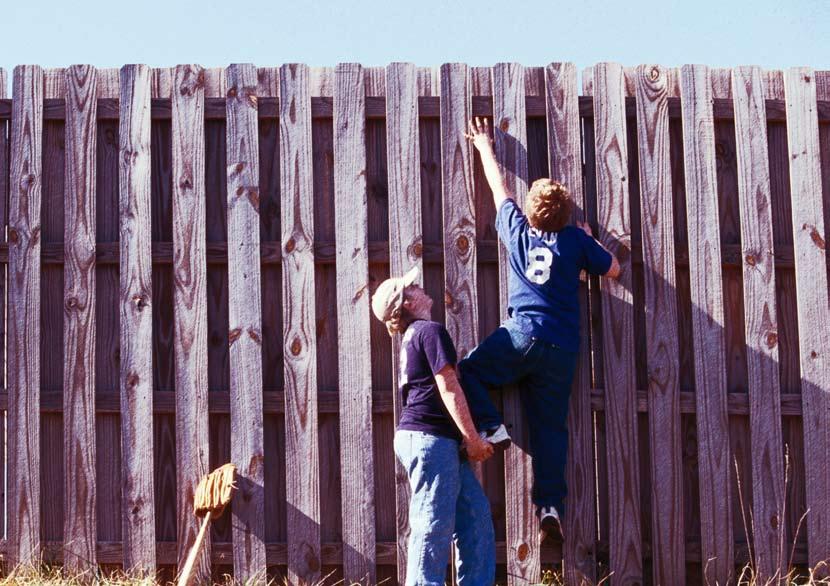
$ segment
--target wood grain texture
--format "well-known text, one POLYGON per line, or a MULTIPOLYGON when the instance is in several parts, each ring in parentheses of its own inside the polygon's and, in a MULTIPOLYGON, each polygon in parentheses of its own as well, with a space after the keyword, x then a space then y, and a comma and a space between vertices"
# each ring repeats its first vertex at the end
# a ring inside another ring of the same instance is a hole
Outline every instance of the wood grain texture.
POLYGON ((712 93, 710 73, 708 67, 687 65, 681 69, 681 90, 683 109, 684 167, 689 240, 697 244, 689 257, 694 363, 701 535, 703 558, 711 561, 704 565, 705 576, 713 583, 726 583, 732 573, 733 557, 731 482, 732 470, 728 430, 724 319, 724 298, 721 274, 721 241, 717 189, 714 118, 712 112, 712 93))
MULTIPOLYGON (((798 321, 805 458, 806 490, 808 512, 806 521, 809 565, 814 566, 830 558, 830 474, 827 467, 814 464, 825 459, 830 452, 830 427, 826 418, 830 410, 830 363, 827 350, 830 328, 830 309, 828 298, 826 235, 827 201, 822 201, 821 162, 818 121, 816 115, 817 86, 815 72, 806 68, 787 69, 784 75, 787 109, 787 134, 789 149, 789 162, 798 313, 798 321)), ((821 577, 830 574, 826 566, 820 570, 821 577)))
MULTIPOLYGON (((9 214, 8 210, 9 202, 9 163, 10 121, 2 121, 0 125, 0 224, 4 229, 4 234, 0 238, 0 242, 8 245, 6 228, 8 224, 9 214)), ((4 417, 0 417, 0 469, 4 470, 2 487, 0 487, 0 521, 5 533, 7 513, 7 463, 8 449, 6 429, 8 414, 4 417)), ((2 360, 3 373, 0 377, 0 383, 8 388, 6 355, 8 327, 7 320, 3 318, 0 322, 0 356, 2 360)), ((0 268, 0 313, 5 316, 7 304, 7 267, 4 263, 0 268)), ((7 78, 6 71, 0 67, 0 99, 7 99, 7 78)))
POLYGON ((732 71, 732 90, 734 98, 737 168, 743 256, 743 283, 751 432, 753 538, 755 563, 762 581, 783 576, 786 564, 783 538, 784 476, 781 429, 778 332, 773 255, 773 232, 771 211, 770 178, 766 122, 763 104, 764 95, 760 69, 753 67, 738 67, 732 71))
POLYGON ((153 310, 151 250, 151 122, 150 115, 151 69, 142 65, 126 65, 120 71, 121 115, 119 130, 120 335, 121 454, 122 461, 122 530, 124 545, 124 568, 153 573, 156 567, 155 548, 156 534, 155 530, 152 417, 152 314, 153 310))
POLYGON ((340 394, 340 430, 343 539, 344 547, 343 574, 346 580, 375 582, 375 550, 374 471, 372 441, 370 310, 369 304, 367 186, 366 179, 364 74, 361 65, 342 63, 335 68, 334 119, 334 192, 337 288, 338 357, 340 394))
MULTIPOLYGON (((421 201, 420 144, 418 110, 418 86, 417 71, 414 65, 407 63, 392 63, 386 69, 387 117, 386 121, 387 143, 387 163, 389 210, 389 273, 393 276, 404 274, 411 266, 417 266, 423 275, 423 235, 421 201)), ((400 584, 405 582, 407 559, 407 542, 409 534, 408 512, 410 493, 406 470, 395 458, 395 473, 397 558, 397 579, 400 584)), ((394 423, 397 427, 402 407, 402 397, 399 390, 400 336, 395 336, 392 341, 394 423)))
MULTIPOLYGON (((594 583, 596 579, 596 525, 595 476, 590 390, 591 386, 588 299, 588 282, 581 282, 579 291, 580 307, 580 352, 570 401, 567 425, 569 433, 566 479, 568 491, 564 521, 564 532, 567 537, 563 547, 563 569, 566 581, 571 584, 594 583)), ((549 175, 568 186, 575 207, 573 220, 583 222, 588 221, 583 184, 581 138, 576 71, 574 63, 551 63, 545 69, 545 95, 547 112, 548 154, 549 175)))
POLYGON ((41 540, 40 518, 41 514, 40 451, 41 446, 40 407, 41 268, 40 263, 41 237, 41 202, 44 76, 40 66, 17 66, 13 75, 13 112, 10 132, 11 148, 8 239, 9 243, 8 287, 8 382, 10 395, 7 415, 8 427, 8 476, 7 533, 9 541, 8 556, 11 563, 33 563, 39 559, 41 540))
POLYGON ((474 190, 473 181, 473 148, 463 136, 471 113, 471 83, 469 66, 462 64, 443 64, 440 70, 441 113, 440 117, 443 207, 444 269, 446 327, 454 342, 459 356, 466 356, 478 342, 477 268, 476 264, 474 190))
POLYGON ((604 375, 607 386, 606 430, 608 455, 610 569, 615 584, 638 584, 642 582, 642 558, 639 467, 635 386, 631 265, 630 258, 631 227, 629 215, 626 132, 624 101, 623 70, 618 64, 600 63, 593 68, 593 77, 599 234, 601 243, 618 257, 622 272, 617 280, 601 278, 602 328, 604 351, 604 375))
MULTIPOLYGON (((541 575, 539 538, 534 505, 531 499, 533 476, 531 456, 522 446, 529 446, 526 440, 528 432, 518 387, 512 386, 505 389, 503 395, 504 420, 517 442, 505 454, 505 479, 507 562, 508 584, 535 583, 541 575)), ((502 170, 507 190, 521 206, 528 191, 527 133, 525 105, 525 71, 523 66, 513 63, 499 63, 492 68, 493 122, 496 156, 502 170)), ((499 247, 499 281, 500 315, 503 320, 507 317, 508 298, 509 252, 502 243, 499 247)))
POLYGON ((282 267, 283 330, 286 409, 286 488, 288 540, 288 581, 316 581, 320 575, 321 563, 320 540, 320 479, 318 440, 317 383, 317 354, 315 298, 314 243, 314 211, 312 156, 312 134, 308 67, 301 64, 282 65, 279 74, 281 106, 279 125, 280 147, 281 224, 284 260, 282 267))
POLYGON ((679 398, 679 358, 675 266, 673 209, 669 145, 668 92, 668 71, 657 65, 640 65, 634 74, 637 102, 637 131, 639 150, 640 207, 645 297, 649 411, 649 447, 651 471, 651 485, 653 576, 654 584, 685 584, 684 536, 681 452, 681 428, 679 398))
POLYGON ((95 306, 96 290, 95 267, 96 217, 96 93, 97 73, 93 67, 78 65, 65 70, 67 95, 64 244, 66 249, 64 272, 64 458, 66 465, 64 479, 64 537, 66 552, 65 564, 68 570, 75 572, 92 571, 96 566, 96 500, 94 395, 95 385, 95 306))
MULTIPOLYGON (((177 515, 178 567, 183 567, 188 551, 194 542, 200 524, 193 514, 193 499, 196 485, 208 471, 208 427, 207 404, 207 317, 205 243, 205 147, 204 117, 205 71, 198 65, 177 65, 173 80, 172 151, 173 200, 172 211, 174 254, 174 342, 176 405, 177 515)), ((198 556, 194 570, 195 580, 207 580, 210 575, 210 536, 206 536, 207 543, 198 556)))
POLYGON ((260 271, 260 227, 259 154, 257 108, 257 71, 252 64, 233 64, 226 71, 227 99, 227 210, 231 419, 231 459, 238 469, 238 493, 233 501, 231 519, 234 548, 234 576, 242 582, 265 583, 264 504, 264 477, 261 284, 260 271))

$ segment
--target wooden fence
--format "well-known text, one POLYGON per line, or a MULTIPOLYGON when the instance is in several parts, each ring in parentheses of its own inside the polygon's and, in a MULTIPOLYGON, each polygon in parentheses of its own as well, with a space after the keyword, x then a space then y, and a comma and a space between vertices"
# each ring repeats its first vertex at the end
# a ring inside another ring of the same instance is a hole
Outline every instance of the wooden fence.
POLYGON ((801 568, 830 558, 830 312, 825 245, 830 218, 830 72, 656 67, 600 64, 583 72, 580 93, 574 65, 554 63, 543 68, 391 65, 385 68, 233 65, 222 71, 187 65, 171 69, 15 68, 10 100, 0 71, 0 217, 8 229, 0 250, 4 280, 2 342, 8 359, 0 402, 7 441, 4 558, 8 564, 44 556, 80 571, 100 564, 173 572, 196 535, 191 496, 200 475, 230 459, 243 475, 231 514, 215 524, 198 568, 201 578, 231 570, 239 579, 267 572, 297 582, 328 575, 399 581, 405 560, 407 487, 390 448, 399 399, 393 391, 396 347, 369 312, 369 290, 382 279, 417 263, 435 303, 434 317, 445 323, 462 354, 498 325, 504 309, 506 268, 496 240, 493 205, 476 155, 461 134, 470 115, 493 116, 498 155, 519 198, 533 179, 551 175, 567 182, 577 202, 577 219, 587 218, 624 267, 620 282, 590 279, 583 285, 583 346, 570 414, 569 494, 565 547, 539 543, 529 495, 530 471, 521 412, 515 392, 494 390, 520 444, 480 468, 495 518, 500 583, 525 584, 562 560, 570 584, 611 574, 611 584, 725 584, 752 557, 765 577, 792 563, 801 568))

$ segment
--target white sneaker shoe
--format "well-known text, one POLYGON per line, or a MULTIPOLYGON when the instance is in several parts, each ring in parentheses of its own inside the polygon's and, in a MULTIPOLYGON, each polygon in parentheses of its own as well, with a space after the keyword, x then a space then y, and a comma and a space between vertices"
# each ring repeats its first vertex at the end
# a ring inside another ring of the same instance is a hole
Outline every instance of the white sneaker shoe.
POLYGON ((540 527, 540 541, 549 536, 558 541, 564 541, 564 536, 558 511, 553 506, 541 507, 539 511, 540 527))
POLYGON ((489 430, 480 432, 479 434, 482 439, 492 444, 496 448, 504 450, 508 448, 512 444, 512 440, 508 433, 504 424, 502 424, 497 427, 489 430))

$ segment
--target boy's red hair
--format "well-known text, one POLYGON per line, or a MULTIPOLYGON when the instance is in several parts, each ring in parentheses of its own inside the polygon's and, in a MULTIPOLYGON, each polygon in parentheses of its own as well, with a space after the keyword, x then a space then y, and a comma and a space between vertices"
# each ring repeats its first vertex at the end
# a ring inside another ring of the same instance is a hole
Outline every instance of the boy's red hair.
POLYGON ((533 182, 525 202, 525 213, 531 226, 543 232, 558 232, 569 223, 573 205, 570 195, 566 187, 560 183, 548 178, 542 178, 533 182))

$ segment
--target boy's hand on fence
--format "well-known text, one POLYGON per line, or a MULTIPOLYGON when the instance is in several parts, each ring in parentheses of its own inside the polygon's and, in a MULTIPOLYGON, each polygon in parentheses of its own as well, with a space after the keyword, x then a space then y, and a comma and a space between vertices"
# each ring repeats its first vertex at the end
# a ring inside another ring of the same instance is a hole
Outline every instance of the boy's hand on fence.
POLYGON ((483 124, 480 118, 470 119, 468 126, 470 131, 464 134, 465 138, 471 141, 480 152, 485 152, 492 151, 493 145, 493 141, 490 135, 488 119, 484 118, 483 124))
POLYGON ((494 451, 493 445, 478 436, 475 436, 464 441, 466 451, 468 458, 472 461, 484 461, 493 455, 494 451))

